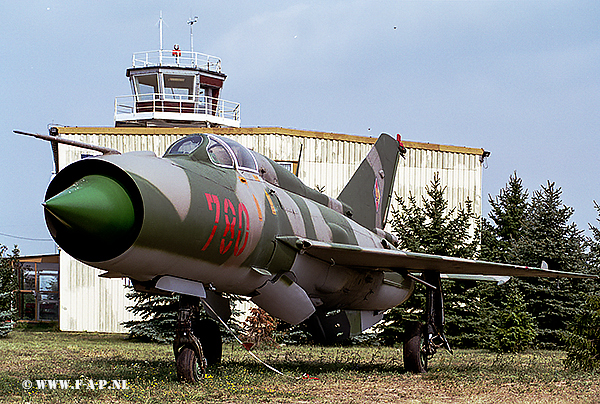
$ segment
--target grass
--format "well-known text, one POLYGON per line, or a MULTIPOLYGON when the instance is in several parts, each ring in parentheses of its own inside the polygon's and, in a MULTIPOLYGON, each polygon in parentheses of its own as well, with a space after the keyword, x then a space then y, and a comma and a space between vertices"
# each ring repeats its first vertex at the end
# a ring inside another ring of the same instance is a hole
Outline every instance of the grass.
POLYGON ((75 333, 13 331, 8 338, 0 339, 0 402, 86 403, 90 402, 133 403, 177 403, 181 402, 218 403, 381 403, 389 402, 428 403, 600 403, 600 374, 571 372, 564 369, 563 362, 565 354, 559 351, 535 351, 517 355, 496 355, 485 351, 459 350, 453 355, 441 353, 432 359, 430 372, 421 376, 404 372, 401 349, 377 347, 282 347, 256 352, 258 356, 285 373, 282 377, 258 363, 237 345, 225 345, 222 365, 211 369, 209 376, 196 386, 177 382, 171 346, 130 341, 119 335, 75 333), (80 389, 36 389, 36 379, 69 380, 72 387, 76 380, 84 380, 80 389), (128 389, 87 389, 89 379, 96 381, 126 380, 128 389), (22 388, 24 380, 32 380, 33 389, 22 388))

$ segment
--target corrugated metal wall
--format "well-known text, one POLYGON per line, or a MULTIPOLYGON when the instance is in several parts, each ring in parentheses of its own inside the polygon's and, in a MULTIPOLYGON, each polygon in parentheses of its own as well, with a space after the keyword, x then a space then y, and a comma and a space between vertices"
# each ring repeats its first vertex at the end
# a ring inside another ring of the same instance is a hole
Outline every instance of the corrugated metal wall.
MULTIPOLYGON (((202 131, 210 131, 228 136, 242 144, 277 161, 300 161, 299 176, 309 187, 324 187, 324 192, 330 196, 336 197, 370 149, 375 139, 352 136, 274 128, 196 129, 69 128, 58 128, 62 137, 113 148, 125 152, 137 150, 150 150, 161 156, 170 144, 186 134, 202 131)), ((406 200, 410 193, 420 201, 436 172, 440 173, 441 182, 445 187, 450 208, 463 205, 468 197, 473 203, 473 210, 481 215, 481 149, 440 146, 406 141, 407 150, 406 159, 400 160, 394 186, 395 192, 406 200)), ((105 279, 96 277, 101 271, 82 265, 61 251, 60 284, 60 330, 80 331, 126 332, 120 323, 134 318, 124 307, 133 304, 125 298, 124 280, 120 279, 105 279)), ((59 145, 59 165, 61 169, 68 164, 81 158, 81 154, 96 154, 75 147, 59 145)), ((397 206, 395 199, 392 207, 397 206)))
POLYGON ((98 276, 105 271, 90 267, 77 261, 61 251, 60 255, 59 288, 59 305, 60 309, 59 316, 60 329, 64 331, 79 331, 121 333, 127 331, 120 323, 131 320, 135 317, 125 308, 134 304, 126 296, 125 279, 105 279, 98 276))

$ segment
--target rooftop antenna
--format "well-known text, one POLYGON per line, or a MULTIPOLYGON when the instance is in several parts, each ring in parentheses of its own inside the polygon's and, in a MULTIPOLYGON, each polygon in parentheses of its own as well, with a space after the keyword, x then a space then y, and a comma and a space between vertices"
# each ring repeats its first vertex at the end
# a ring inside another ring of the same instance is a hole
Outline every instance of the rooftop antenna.
POLYGON ((196 16, 194 17, 189 19, 186 23, 190 25, 190 50, 192 54, 193 52, 193 24, 197 22, 198 20, 198 16, 196 16))
POLYGON ((158 24, 159 26, 159 50, 162 51, 163 49, 163 22, 162 9, 160 12, 158 24))
POLYGON ((163 24, 162 9, 160 12, 158 24, 159 26, 159 65, 162 65, 162 61, 163 41, 163 24))

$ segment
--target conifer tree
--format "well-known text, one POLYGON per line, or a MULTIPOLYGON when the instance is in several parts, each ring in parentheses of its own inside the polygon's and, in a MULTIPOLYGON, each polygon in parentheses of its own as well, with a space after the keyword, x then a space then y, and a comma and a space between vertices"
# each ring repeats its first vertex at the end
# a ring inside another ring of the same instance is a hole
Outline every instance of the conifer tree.
MULTIPOLYGON (((534 193, 527 209, 521 237, 514 244, 508 256, 508 261, 527 266, 539 267, 542 261, 546 261, 550 269, 574 272, 587 272, 585 245, 586 241, 582 232, 571 220, 574 210, 564 205, 561 198, 562 190, 553 183, 549 182, 534 193)), ((584 306, 588 290, 585 281, 573 279, 523 278, 518 281, 528 309, 538 324, 538 346, 542 348, 556 348, 563 345, 562 335, 569 321, 576 317, 584 306)))
POLYGON ((179 306, 178 295, 157 295, 144 292, 139 292, 130 287, 130 291, 126 296, 134 302, 134 305, 127 307, 127 310, 132 312, 140 317, 140 319, 122 323, 129 331, 131 338, 139 338, 154 342, 169 343, 174 340, 177 321, 177 314, 179 306))
MULTIPOLYGON (((600 370, 600 283, 597 279, 585 280, 589 291, 586 304, 581 311, 568 326, 568 331, 565 336, 568 354, 566 364, 568 367, 588 370, 600 370)), ((592 232, 592 237, 589 241, 588 265, 592 274, 600 275, 600 228, 589 224, 590 231, 592 232)), ((599 214, 598 222, 600 222, 600 207, 594 200, 594 205, 599 214)))
POLYGON ((571 368, 589 370, 596 370, 600 369, 600 294, 595 293, 588 298, 585 310, 577 315, 569 326, 565 338, 568 352, 566 362, 567 367, 571 368))
MULTIPOLYGON (((466 258, 474 258, 479 243, 478 226, 472 226, 478 220, 472 209, 472 202, 467 199, 462 207, 449 209, 445 194, 447 188, 442 186, 439 174, 437 172, 426 190, 427 197, 423 197, 421 206, 414 196, 410 195, 407 202, 398 197, 399 209, 392 211, 391 225, 399 240, 399 248, 415 252, 466 258)), ((468 292, 475 282, 458 282, 443 280, 446 306, 446 334, 453 337, 453 344, 460 346, 469 346, 481 319, 477 307, 477 300, 468 292)), ((383 324, 380 328, 380 337, 385 345, 401 342, 405 321, 414 320, 423 321, 422 315, 425 307, 424 286, 417 284, 414 292, 408 302, 387 312, 383 324)))
POLYGON ((426 187, 427 197, 423 197, 421 207, 413 195, 409 195, 408 203, 399 197, 399 210, 393 210, 391 223, 393 230, 397 235, 400 242, 400 248, 414 252, 469 258, 475 255, 479 242, 478 234, 473 235, 471 228, 473 223, 477 218, 472 209, 472 202, 468 198, 462 207, 449 209, 445 194, 448 187, 442 187, 439 173, 435 173, 430 185, 426 187))
POLYGON ((535 323, 531 314, 526 311, 526 305, 522 293, 519 291, 518 286, 513 283, 508 285, 505 289, 506 300, 499 305, 499 310, 494 313, 497 320, 492 326, 492 330, 491 337, 489 341, 489 348, 500 353, 513 353, 520 352, 530 347, 536 336, 535 323))
POLYGON ((0 337, 4 337, 9 334, 13 327, 16 314, 15 295, 17 287, 16 271, 19 265, 19 249, 15 246, 11 254, 6 255, 7 247, 0 244, 0 337))
MULTIPOLYGON (((484 348, 490 348, 498 352, 517 352, 530 346, 535 335, 535 320, 527 310, 527 304, 520 290, 520 279, 512 278, 508 283, 501 285, 484 282, 479 283, 477 287, 481 301, 481 313, 486 320, 478 331, 480 343, 477 347, 484 348)), ((521 238, 529 201, 528 191, 523 188, 521 180, 515 171, 509 178, 505 188, 501 189, 496 197, 488 197, 491 209, 488 215, 490 220, 482 220, 482 233, 480 259, 493 262, 508 263, 517 263, 513 253, 514 246, 521 238)))
POLYGON ((509 178, 505 188, 501 189, 496 197, 487 196, 491 208, 488 215, 491 221, 484 220, 482 224, 482 237, 481 250, 479 255, 480 259, 494 262, 509 263, 509 252, 511 251, 513 243, 519 240, 522 234, 526 211, 528 206, 528 191, 523 188, 521 177, 520 179, 515 171, 509 178))

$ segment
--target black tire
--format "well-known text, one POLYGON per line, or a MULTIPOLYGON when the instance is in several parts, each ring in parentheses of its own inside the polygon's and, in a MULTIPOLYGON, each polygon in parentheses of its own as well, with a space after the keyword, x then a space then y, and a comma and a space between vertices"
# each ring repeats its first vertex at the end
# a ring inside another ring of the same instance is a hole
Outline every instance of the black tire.
POLYGON ((423 349, 425 338, 425 327, 419 322, 415 321, 411 321, 406 323, 406 332, 403 350, 404 367, 408 371, 414 373, 423 373, 427 372, 427 356, 423 349))
POLYGON ((214 321, 210 319, 201 319, 194 324, 193 330, 194 334, 199 340, 208 366, 221 363, 222 355, 222 345, 221 332, 218 324, 214 321))
POLYGON ((204 367, 200 364, 202 363, 194 351, 188 347, 183 347, 179 353, 176 365, 178 378, 184 382, 195 383, 199 382, 204 376, 204 367))

